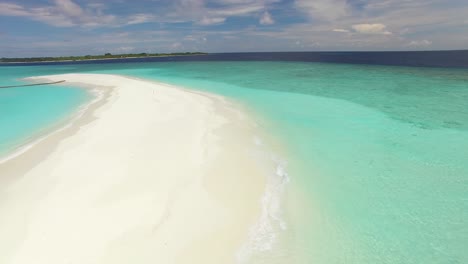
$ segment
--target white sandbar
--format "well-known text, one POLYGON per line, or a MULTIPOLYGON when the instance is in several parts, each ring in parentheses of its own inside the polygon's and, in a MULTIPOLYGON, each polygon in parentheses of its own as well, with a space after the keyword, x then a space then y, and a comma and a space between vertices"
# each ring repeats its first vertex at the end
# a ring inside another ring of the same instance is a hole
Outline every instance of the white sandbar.
POLYGON ((68 74, 39 77, 51 81, 65 80, 69 83, 110 91, 100 106, 93 111, 87 121, 75 126, 75 131, 37 147, 44 149, 37 163, 21 156, 0 165, 0 172, 7 171, 10 175, 3 174, 0 181, 0 264, 44 264, 193 263, 234 263, 236 253, 248 235, 249 227, 257 220, 260 210, 260 199, 265 187, 264 171, 249 154, 255 126, 244 113, 222 97, 180 89, 172 86, 114 75, 92 74, 68 74), (15 175, 15 171, 25 171, 15 175))

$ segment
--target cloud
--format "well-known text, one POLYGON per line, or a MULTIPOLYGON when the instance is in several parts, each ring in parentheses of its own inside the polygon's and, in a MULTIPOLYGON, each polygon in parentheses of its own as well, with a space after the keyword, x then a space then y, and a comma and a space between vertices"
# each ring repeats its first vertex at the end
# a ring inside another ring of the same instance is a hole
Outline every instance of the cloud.
POLYGON ((279 2, 279 0, 209 0, 173 0, 167 8, 167 12, 160 13, 155 20, 159 20, 159 22, 166 22, 170 23, 177 22, 191 22, 197 25, 205 26, 216 25, 225 23, 228 18, 233 17, 258 17, 259 13, 267 8, 272 3, 279 2))
POLYGON ((221 24, 225 22, 226 18, 220 17, 206 17, 206 16, 204 17, 196 23, 200 25, 212 25, 221 24))
POLYGON ((182 43, 180 48, 195 49, 211 52, 234 51, 303 50, 367 50, 442 49, 465 49, 468 42, 468 31, 467 22, 468 5, 465 0, 272 0, 143 0, 139 1, 107 0, 0 0, 0 20, 10 23, 12 27, 4 28, 7 34, 1 35, 0 52, 9 56, 12 51, 41 55, 46 54, 85 54, 99 47, 117 50, 121 47, 135 47, 135 51, 171 51, 171 43, 182 43), (57 27, 67 27, 67 30, 45 30, 31 35, 26 42, 23 38, 22 29, 32 24, 20 22, 30 20, 57 27), (18 17, 9 21, 6 16, 18 17), (143 23, 149 23, 144 26, 134 26, 143 23))
POLYGON ((412 41, 408 44, 408 46, 421 47, 426 47, 432 45, 432 41, 426 40, 427 39, 423 40, 418 40, 420 41, 416 40, 412 41))
POLYGON ((383 24, 378 23, 376 24, 356 24, 351 27, 355 32, 365 34, 378 34, 389 35, 393 34, 390 31, 386 30, 386 26, 383 24))
POLYGON ((170 46, 170 49, 174 50, 178 50, 182 48, 183 48, 183 44, 179 42, 174 42, 176 43, 172 43, 170 46))
POLYGON ((107 15, 103 14, 100 6, 91 5, 84 9, 77 4, 70 0, 55 0, 53 5, 29 8, 18 4, 4 3, 0 3, 0 15, 5 16, 18 16, 23 17, 51 25, 57 27, 66 27, 79 26, 88 27, 110 25, 116 21, 116 17, 112 15, 107 15))
POLYGON ((70 0, 55 0, 56 7, 59 12, 67 16, 80 18, 84 16, 85 15, 83 9, 78 5, 70 0))
POLYGON ((332 30, 333 32, 344 33, 352 33, 374 35, 391 35, 392 33, 385 28, 387 27, 383 24, 378 23, 376 24, 358 24, 352 25, 350 29, 339 28, 333 29, 332 30))
POLYGON ((270 13, 266 11, 265 11, 261 17, 259 21, 260 24, 263 25, 271 25, 275 23, 275 22, 270 13))
POLYGON ((249 15, 256 12, 260 11, 264 9, 264 5, 259 3, 252 3, 248 5, 237 5, 227 6, 219 8, 213 8, 207 9, 207 13, 215 15, 232 16, 242 16, 249 15))
POLYGON ((155 20, 155 16, 151 14, 148 14, 140 13, 138 14, 130 15, 127 19, 126 25, 140 24, 149 22, 153 22, 155 20))
POLYGON ((123 53, 121 52, 126 53, 127 53, 131 52, 135 50, 135 47, 129 46, 123 46, 119 47, 113 50, 120 53, 123 53))
POLYGON ((350 31, 346 29, 334 29, 331 31, 336 32, 345 33, 349 33, 350 31))
MULTIPOLYGON (((256 16, 260 11, 264 10, 267 4, 276 0, 263 1, 251 0, 218 0, 210 2, 218 5, 214 6, 208 5, 209 1, 197 0, 188 0, 191 1, 196 1, 197 3, 196 8, 189 9, 190 14, 186 14, 186 16, 193 17, 195 18, 195 23, 201 25, 206 25, 221 24, 225 22, 227 18, 232 17, 239 17, 256 16)), ((267 23, 273 21, 270 15, 271 21, 265 20, 267 23)))
POLYGON ((11 3, 0 3, 0 15, 3 16, 28 16, 29 14, 30 13, 26 10, 25 10, 23 6, 17 4, 11 3))
MULTIPOLYGON (((74 0, 52 0, 50 5, 24 5, 13 3, 0 3, 0 16, 18 16, 37 21, 56 27, 118 27, 146 23, 193 23, 200 26, 206 26, 223 24, 230 17, 258 17, 259 13, 272 3, 278 2, 279 0, 183 0, 166 1, 153 5, 140 5, 139 9, 133 10, 124 2, 115 2, 114 6, 109 6, 109 10, 116 10, 115 6, 123 7, 131 9, 118 16, 103 11, 108 11, 103 3, 85 3, 74 0)), ((273 24, 274 20, 267 11, 262 16, 261 23, 265 25, 273 24)))
POLYGON ((294 4, 298 10, 307 14, 311 19, 316 20, 335 20, 344 16, 348 14, 349 10, 349 7, 346 0, 295 0, 294 4))

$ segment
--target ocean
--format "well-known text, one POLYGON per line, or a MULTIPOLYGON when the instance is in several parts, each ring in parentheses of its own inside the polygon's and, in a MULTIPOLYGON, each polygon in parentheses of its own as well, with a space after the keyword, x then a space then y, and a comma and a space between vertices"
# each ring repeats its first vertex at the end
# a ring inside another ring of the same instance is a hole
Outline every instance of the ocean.
MULTIPOLYGON (((83 104, 90 98, 90 95, 82 89, 57 85, 46 85, 42 86, 37 86, 0 89, 0 161, 6 158, 9 154, 50 131, 56 124, 63 122, 83 104)), ((32 76, 53 73, 57 67, 4 67, 0 66, 0 86, 21 85, 31 83, 21 79, 32 76)))
MULTIPOLYGON (((266 53, 216 54, 204 56, 87 62, 0 67, 0 85, 20 83, 19 79, 28 76, 74 72, 111 73, 143 78, 223 95, 237 101, 246 107, 280 147, 278 172, 272 176, 273 194, 280 198, 263 205, 268 215, 251 236, 240 254, 244 263, 468 263, 468 253, 465 249, 468 241, 468 51, 449 52, 351 53, 266 53)), ((64 118, 85 102, 89 96, 80 89, 63 86, 39 86, 27 88, 0 89, 0 150, 11 151, 41 130, 64 118)))

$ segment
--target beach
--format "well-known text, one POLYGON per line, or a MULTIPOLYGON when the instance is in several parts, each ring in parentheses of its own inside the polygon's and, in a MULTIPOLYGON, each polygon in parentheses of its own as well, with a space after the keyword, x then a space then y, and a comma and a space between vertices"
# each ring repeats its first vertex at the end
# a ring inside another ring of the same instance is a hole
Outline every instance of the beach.
POLYGON ((261 200, 266 188, 266 174, 270 173, 273 163, 267 159, 260 162, 252 150, 260 133, 257 126, 239 106, 221 96, 118 75, 100 74, 63 74, 29 78, 33 81, 66 81, 67 85, 79 86, 99 94, 99 99, 88 105, 81 115, 74 118, 72 123, 49 135, 23 153, 0 164, 0 196, 0 238, 0 263, 48 263, 235 263, 238 252, 248 238, 252 227, 261 215, 261 200))

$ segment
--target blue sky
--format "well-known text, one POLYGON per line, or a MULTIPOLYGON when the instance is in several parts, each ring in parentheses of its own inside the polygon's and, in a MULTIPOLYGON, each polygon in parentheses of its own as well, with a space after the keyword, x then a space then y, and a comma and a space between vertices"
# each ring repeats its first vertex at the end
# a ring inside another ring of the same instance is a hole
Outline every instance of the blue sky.
POLYGON ((106 53, 201 51, 212 52, 256 51, 303 51, 414 50, 468 49, 468 1, 464 0, 135 0, 131 1, 117 0, 0 0, 0 57, 17 57, 98 54, 106 53))

